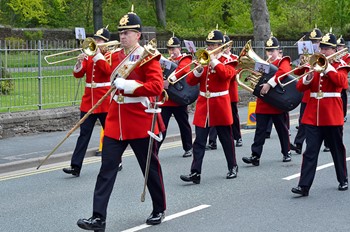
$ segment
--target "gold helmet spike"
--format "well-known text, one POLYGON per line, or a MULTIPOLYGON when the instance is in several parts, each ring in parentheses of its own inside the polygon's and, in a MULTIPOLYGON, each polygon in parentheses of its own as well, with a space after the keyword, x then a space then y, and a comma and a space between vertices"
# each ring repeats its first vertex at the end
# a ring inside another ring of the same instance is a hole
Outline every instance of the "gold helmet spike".
POLYGON ((218 30, 218 24, 216 24, 216 30, 218 30))
POLYGON ((173 36, 171 37, 175 37, 175 36, 173 31, 173 36))
POLYGON ((332 33, 332 27, 330 27, 329 33, 332 33))
POLYGON ((106 29, 108 29, 108 25, 109 26, 108 24, 105 28, 106 29))

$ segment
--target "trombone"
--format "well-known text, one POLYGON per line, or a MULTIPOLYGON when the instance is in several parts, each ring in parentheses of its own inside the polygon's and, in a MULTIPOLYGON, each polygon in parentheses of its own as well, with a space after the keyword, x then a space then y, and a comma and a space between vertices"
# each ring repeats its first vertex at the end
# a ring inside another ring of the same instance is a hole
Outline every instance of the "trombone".
POLYGON ((323 72, 327 67, 330 60, 334 59, 338 59, 340 56, 348 51, 348 47, 343 49, 331 55, 326 57, 324 54, 318 53, 313 54, 310 58, 309 62, 290 71, 278 77, 278 82, 281 87, 283 87, 295 81, 297 81, 307 75, 315 71, 318 72, 323 72), (298 69, 300 69, 305 67, 310 64, 311 70, 303 74, 296 78, 285 83, 281 83, 281 78, 282 78, 287 75, 288 75, 298 69))
POLYGON ((93 38, 89 37, 83 41, 81 48, 74 49, 69 51, 61 52, 45 56, 44 59, 48 64, 55 64, 75 59, 79 58, 77 57, 79 56, 53 61, 49 61, 50 58, 62 55, 64 55, 79 51, 80 51, 88 56, 93 56, 96 54, 98 47, 103 50, 112 51, 112 52, 117 49, 120 45, 120 42, 118 41, 117 40, 99 44, 93 39, 93 38))
POLYGON ((219 51, 222 52, 223 52, 233 44, 233 41, 230 41, 212 50, 208 51, 204 49, 201 49, 199 50, 195 53, 196 59, 179 70, 175 72, 171 73, 167 79, 169 83, 174 85, 176 83, 195 70, 195 68, 194 68, 185 74, 180 77, 176 79, 176 74, 177 74, 189 66, 193 64, 197 64, 203 66, 208 65, 210 61, 210 55, 215 53, 219 51), (174 79, 174 76, 176 80, 174 81, 171 80, 174 79))

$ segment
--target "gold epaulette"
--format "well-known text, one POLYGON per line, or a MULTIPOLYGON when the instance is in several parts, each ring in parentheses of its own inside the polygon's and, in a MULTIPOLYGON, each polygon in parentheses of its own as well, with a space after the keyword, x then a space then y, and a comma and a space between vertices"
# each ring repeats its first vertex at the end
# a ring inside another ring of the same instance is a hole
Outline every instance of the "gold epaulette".
POLYGON ((157 57, 159 58, 157 59, 160 59, 161 53, 160 54, 158 50, 153 54, 151 54, 149 55, 141 61, 140 65, 139 65, 140 67, 151 60, 157 57))

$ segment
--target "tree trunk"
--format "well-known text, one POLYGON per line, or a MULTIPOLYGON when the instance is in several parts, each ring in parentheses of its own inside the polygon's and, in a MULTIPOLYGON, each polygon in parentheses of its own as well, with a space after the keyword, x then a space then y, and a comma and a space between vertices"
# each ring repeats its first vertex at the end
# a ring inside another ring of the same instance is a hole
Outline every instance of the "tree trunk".
POLYGON ((166 26, 166 3, 165 5, 166 0, 155 0, 156 9, 156 13, 158 24, 165 28, 166 26))
POLYGON ((251 15, 251 19, 253 23, 254 27, 254 33, 253 33, 255 42, 256 41, 264 41, 268 39, 271 33, 270 25, 269 14, 267 7, 266 0, 252 0, 251 15))
POLYGON ((101 28, 103 27, 102 9, 102 0, 93 0, 93 18, 94 32, 95 32, 101 28))

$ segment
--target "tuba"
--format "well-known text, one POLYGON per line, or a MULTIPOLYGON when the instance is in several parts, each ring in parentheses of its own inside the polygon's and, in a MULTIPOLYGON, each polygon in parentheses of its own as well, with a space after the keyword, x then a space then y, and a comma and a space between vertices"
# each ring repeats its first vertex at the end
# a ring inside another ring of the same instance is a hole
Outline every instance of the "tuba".
MULTIPOLYGON (((300 104, 302 97, 302 93, 296 89, 296 82, 292 82, 288 85, 283 87, 280 85, 276 85, 275 88, 271 88, 267 94, 263 96, 260 95, 261 85, 268 82, 270 78, 274 76, 278 69, 277 67, 273 65, 268 63, 257 55, 253 50, 251 45, 251 41, 248 41, 242 50, 239 56, 238 61, 238 68, 241 68, 240 72, 236 75, 236 79, 239 86, 253 94, 255 96, 262 99, 266 102, 279 109, 286 112, 290 111, 294 109, 300 104), (258 63, 270 66, 269 73, 265 73, 262 71, 255 71, 255 64, 258 63), (243 75, 244 73, 248 73, 248 75, 243 75)), ((291 75, 287 75, 280 83, 288 82, 296 79, 291 75)))

